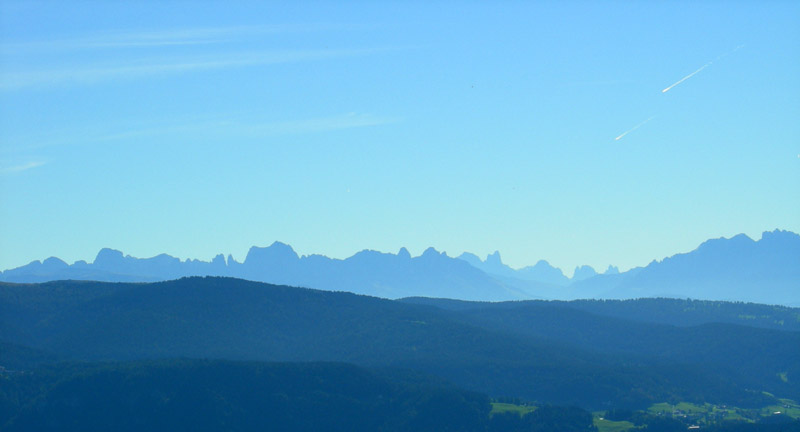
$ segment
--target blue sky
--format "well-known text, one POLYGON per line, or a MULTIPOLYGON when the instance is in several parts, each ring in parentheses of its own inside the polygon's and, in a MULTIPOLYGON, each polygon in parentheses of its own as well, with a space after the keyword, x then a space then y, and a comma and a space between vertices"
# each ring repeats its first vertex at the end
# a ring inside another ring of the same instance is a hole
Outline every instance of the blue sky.
POLYGON ((405 245, 415 256, 430 245, 456 256, 465 250, 483 255, 499 249, 507 263, 518 268, 545 259, 569 273, 577 265, 634 267, 693 248, 705 239, 744 233, 758 239, 762 231, 778 228, 800 232, 800 23, 800 2, 373 2, 226 3, 220 2, 1 2, 0 6, 0 268, 7 269, 50 256, 91 261, 101 247, 111 247, 142 258, 165 252, 178 257, 208 259, 221 252, 242 260, 250 246, 285 241, 302 254, 319 253, 342 258, 366 248, 393 252, 405 245), (661 90, 702 69, 665 93, 661 90))

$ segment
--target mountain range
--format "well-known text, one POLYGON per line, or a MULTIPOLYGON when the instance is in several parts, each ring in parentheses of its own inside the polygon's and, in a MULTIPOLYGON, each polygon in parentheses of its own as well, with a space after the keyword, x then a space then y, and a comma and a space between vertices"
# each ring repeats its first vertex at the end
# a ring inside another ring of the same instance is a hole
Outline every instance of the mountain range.
POLYGON ((762 238, 756 241, 742 234, 733 237, 708 240, 694 250, 622 272, 612 265, 600 275, 590 266, 577 266, 571 279, 542 259, 533 266, 515 269, 503 264, 499 251, 491 254, 484 260, 469 252, 453 258, 430 247, 419 256, 414 257, 403 247, 396 254, 365 250, 345 259, 335 259, 320 255, 299 256, 289 245, 277 241, 268 247, 252 247, 242 263, 230 256, 218 255, 210 261, 183 260, 164 254, 144 259, 136 258, 112 249, 102 249, 92 263, 80 261, 70 264, 53 257, 0 273, 0 281, 26 283, 60 280, 92 280, 114 282, 154 282, 190 276, 226 276, 271 283, 364 294, 385 298, 422 296, 481 301, 596 298, 614 299, 662 297, 741 301, 800 306, 800 235, 786 231, 763 232, 762 238))

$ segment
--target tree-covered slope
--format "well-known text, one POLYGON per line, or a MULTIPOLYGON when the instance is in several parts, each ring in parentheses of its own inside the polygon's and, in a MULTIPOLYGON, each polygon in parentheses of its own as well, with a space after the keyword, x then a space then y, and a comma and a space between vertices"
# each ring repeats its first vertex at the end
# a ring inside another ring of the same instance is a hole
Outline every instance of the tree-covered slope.
POLYGON ((552 307, 558 306, 585 311, 597 315, 613 317, 636 322, 654 323, 685 327, 711 323, 722 323, 769 329, 800 331, 800 308, 783 306, 741 302, 662 298, 643 298, 624 300, 608 300, 586 299, 566 301, 554 300, 533 300, 501 303, 481 302, 438 298, 418 297, 399 299, 406 303, 428 305, 447 310, 471 310, 492 307, 504 308, 510 305, 548 305, 552 307))
POLYGON ((0 397, 5 418, 0 418, 0 431, 15 431, 238 431, 289 430, 300 431, 485 431, 490 407, 487 396, 457 389, 436 379, 398 371, 378 372, 343 364, 317 363, 242 363, 200 360, 171 361, 94 365, 69 365, 36 370, 33 376, 1 377, 0 397))
POLYGON ((762 402, 761 389, 780 394, 796 379, 792 367, 796 333, 729 326, 709 334, 697 328, 639 324, 546 303, 499 304, 461 312, 346 293, 320 291, 272 285, 225 278, 192 278, 149 284, 125 284, 58 282, 36 285, 0 285, 0 340, 41 350, 75 360, 128 360, 183 357, 273 361, 343 361, 368 366, 396 366, 434 373, 468 389, 554 403, 572 403, 587 407, 614 405, 636 406, 671 399, 754 404, 762 402), (747 367, 765 370, 746 379, 718 359, 735 352, 740 345, 744 353, 755 347, 771 359, 754 357, 747 367), (704 344, 704 361, 665 353, 687 353, 696 344, 704 344), (651 340, 641 347, 628 341, 651 340), (728 340, 732 345, 709 343, 728 340))
POLYGON ((668 324, 679 326, 690 326, 711 323, 722 323, 781 330, 800 331, 800 308, 752 303, 666 298, 642 298, 633 300, 577 300, 563 303, 568 306, 600 315, 611 316, 634 321, 668 324))

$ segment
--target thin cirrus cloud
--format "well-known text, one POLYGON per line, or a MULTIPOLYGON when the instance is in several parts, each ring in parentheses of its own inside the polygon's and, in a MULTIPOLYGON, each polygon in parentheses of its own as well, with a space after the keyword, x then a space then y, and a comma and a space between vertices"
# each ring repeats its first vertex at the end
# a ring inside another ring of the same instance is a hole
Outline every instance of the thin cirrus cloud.
POLYGON ((174 46, 208 44, 234 41, 270 33, 279 33, 282 29, 276 26, 272 27, 242 27, 233 27, 196 28, 173 30, 126 33, 118 33, 99 37, 79 39, 64 41, 64 46, 76 49, 109 48, 142 47, 174 46))
MULTIPOLYGON (((274 136, 332 132, 350 129, 374 127, 396 123, 404 121, 401 117, 382 116, 366 113, 350 113, 286 121, 268 122, 244 121, 229 117, 222 120, 196 119, 192 121, 181 121, 164 124, 131 126, 120 125, 111 130, 107 129, 88 132, 83 128, 79 130, 63 130, 29 136, 19 136, 0 146, 0 153, 12 154, 55 147, 77 145, 91 145, 101 143, 112 143, 143 138, 153 138, 164 137, 186 139, 229 139, 233 137, 248 139, 266 138, 274 136)), ((5 169, 10 173, 41 166, 43 162, 5 169)))
POLYGON ((141 78, 151 76, 186 73, 196 71, 309 61, 367 55, 388 50, 386 47, 381 49, 315 50, 302 50, 240 53, 231 55, 186 58, 179 61, 167 60, 136 61, 131 63, 99 66, 80 66, 39 71, 4 72, 0 77, 0 91, 9 91, 40 87, 79 85, 88 85, 112 80, 141 78))
MULTIPOLYGON (((191 45, 209 44, 235 40, 241 38, 249 33, 254 33, 253 29, 238 28, 199 28, 175 30, 136 32, 114 32, 84 37, 49 40, 42 40, 5 43, 0 48, 5 55, 18 55, 33 54, 45 52, 58 52, 87 50, 109 48, 161 47, 191 45)), ((260 32, 265 33, 266 29, 260 32)))
POLYGON ((399 122, 403 120, 397 117, 377 116, 372 114, 351 112, 349 113, 331 116, 280 122, 262 122, 258 123, 227 120, 212 122, 207 121, 138 129, 132 129, 120 132, 100 135, 96 137, 95 141, 112 141, 143 137, 171 135, 178 135, 186 138, 194 134, 211 139, 216 136, 228 138, 233 136, 245 138, 254 138, 284 135, 315 133, 385 125, 399 122))
POLYGON ((0 48, 0 52, 7 55, 29 54, 43 52, 58 52, 113 48, 144 48, 212 44, 228 42, 240 42, 256 40, 261 36, 280 33, 321 31, 330 30, 338 30, 353 27, 349 26, 326 24, 317 24, 313 25, 283 25, 192 28, 127 32, 110 32, 88 36, 53 40, 45 40, 14 42, 6 41, 0 48))
POLYGON ((0 168, 0 175, 8 175, 20 173, 34 168, 40 167, 46 164, 46 162, 40 161, 33 161, 21 165, 17 165, 0 168))

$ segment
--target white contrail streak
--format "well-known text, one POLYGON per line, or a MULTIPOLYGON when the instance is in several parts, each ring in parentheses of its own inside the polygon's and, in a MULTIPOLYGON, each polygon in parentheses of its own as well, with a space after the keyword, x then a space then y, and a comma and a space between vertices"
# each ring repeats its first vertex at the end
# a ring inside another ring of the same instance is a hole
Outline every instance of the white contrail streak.
POLYGON ((729 52, 723 54, 717 57, 714 61, 720 60, 720 59, 725 57, 737 51, 745 46, 744 44, 738 46, 729 52))
POLYGON ((662 93, 664 93, 686 80, 690 78, 704 69, 711 64, 713 62, 709 62, 704 65, 695 71, 684 77, 678 81, 673 84, 662 90, 662 93))
POLYGON ((634 127, 623 133, 615 138, 615 141, 620 139, 624 137, 624 136, 637 129, 648 122, 654 118, 656 116, 652 116, 647 119, 634 126, 634 127))
POLYGON ((729 55, 743 47, 745 45, 740 45, 735 48, 729 52, 723 54, 715 58, 714 60, 710 61, 695 71, 684 77, 678 81, 673 84, 662 90, 662 93, 664 93, 686 80, 690 78, 704 69, 710 65, 715 61, 717 61, 723 58, 728 55, 729 55))

